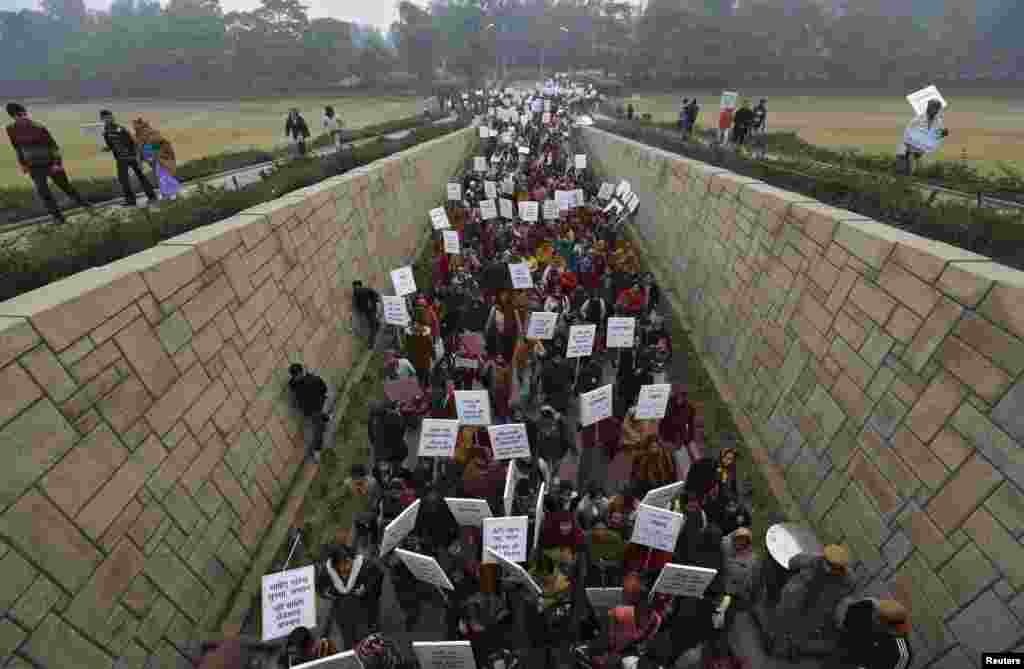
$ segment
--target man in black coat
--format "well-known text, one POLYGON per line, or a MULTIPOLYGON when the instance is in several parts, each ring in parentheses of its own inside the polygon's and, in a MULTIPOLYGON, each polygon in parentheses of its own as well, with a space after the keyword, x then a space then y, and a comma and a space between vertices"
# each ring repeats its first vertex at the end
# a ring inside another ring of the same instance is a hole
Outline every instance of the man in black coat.
POLYGON ((157 198, 154 188, 143 172, 139 159, 137 146, 131 133, 123 126, 116 123, 112 112, 108 110, 102 110, 99 117, 104 123, 103 137, 108 151, 112 153, 116 162, 118 180, 124 193, 125 205, 129 207, 136 207, 136 195, 130 180, 130 172, 134 172, 144 191, 149 202, 155 202, 157 198))
POLYGON ((308 371, 299 363, 290 365, 288 386, 292 396, 293 402, 312 423, 313 427, 313 435, 310 448, 313 459, 318 462, 323 445, 325 430, 331 416, 324 411, 328 392, 327 384, 319 376, 308 371))
POLYGON ((379 307, 381 300, 379 293, 371 288, 365 287, 362 281, 356 280, 352 282, 353 292, 353 312, 358 315, 368 330, 368 344, 371 349, 375 348, 377 336, 380 327, 379 312, 379 307))
POLYGON ((332 624, 336 625, 343 638, 343 651, 351 649, 355 643, 377 630, 379 624, 380 604, 384 574, 380 565, 369 557, 357 555, 347 545, 333 548, 326 562, 318 566, 317 588, 320 594, 333 601, 327 628, 332 624))
POLYGON ((290 138, 297 143, 298 152, 300 156, 305 156, 306 152, 306 141, 310 136, 310 132, 306 122, 297 109, 293 108, 290 112, 286 121, 285 132, 286 138, 290 138))
POLYGON ((396 470, 408 455, 408 447, 405 442, 406 422, 400 411, 390 402, 384 402, 371 407, 368 422, 368 435, 373 451, 375 461, 384 461, 390 463, 396 470))

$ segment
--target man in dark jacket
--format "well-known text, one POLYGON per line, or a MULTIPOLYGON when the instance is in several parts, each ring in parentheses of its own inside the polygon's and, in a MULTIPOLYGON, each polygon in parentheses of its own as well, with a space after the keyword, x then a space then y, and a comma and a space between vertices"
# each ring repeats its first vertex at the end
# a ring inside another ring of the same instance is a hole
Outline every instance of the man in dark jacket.
POLYGON ((749 100, 744 100, 741 107, 736 112, 734 117, 733 136, 733 140, 736 146, 742 146, 745 142, 747 136, 754 124, 755 120, 755 113, 750 107, 749 100))
POLYGON ((297 143, 299 156, 304 156, 306 153, 306 141, 310 136, 310 132, 306 122, 297 109, 293 108, 290 112, 286 122, 285 135, 297 143))
POLYGON ((9 103, 6 107, 6 112, 15 120, 5 128, 10 141, 15 150, 18 162, 23 172, 30 176, 40 197, 56 222, 63 224, 66 220, 57 203, 49 187, 48 180, 52 179, 63 191, 81 207, 90 208, 90 206, 72 185, 63 166, 59 146, 45 127, 31 120, 25 107, 17 103, 9 103))
POLYGON ((136 195, 130 180, 130 171, 134 172, 146 195, 148 202, 154 202, 158 199, 153 187, 145 175, 139 162, 137 146, 132 135, 124 126, 116 123, 112 112, 104 109, 100 114, 100 119, 105 123, 103 137, 108 151, 112 153, 116 162, 118 179, 124 193, 126 206, 132 207, 136 206, 136 195))
POLYGON ((767 101, 766 99, 761 99, 758 105, 753 109, 754 115, 752 130, 757 133, 763 133, 766 131, 767 109, 766 105, 767 101))
POLYGON ((354 312, 358 314, 368 329, 368 344, 371 349, 375 348, 376 340, 380 325, 379 314, 379 305, 381 301, 379 293, 371 288, 364 287, 362 281, 357 280, 352 282, 353 290, 353 300, 354 312))
POLYGON ((328 414, 324 411, 328 390, 326 383, 317 375, 307 371, 301 364, 296 363, 289 366, 290 379, 288 385, 293 397, 294 402, 303 414, 312 421, 314 430, 311 448, 313 459, 318 462, 323 445, 325 429, 330 418, 328 414))
POLYGON ((408 447, 405 442, 406 424, 402 415, 391 402, 379 404, 371 408, 368 423, 368 436, 372 447, 375 460, 389 462, 396 470, 408 455, 408 447))
POLYGON ((355 554, 348 546, 338 546, 332 550, 327 562, 319 564, 317 590, 333 602, 327 628, 332 624, 337 625, 343 639, 343 650, 349 649, 378 628, 383 577, 383 569, 374 559, 355 554))

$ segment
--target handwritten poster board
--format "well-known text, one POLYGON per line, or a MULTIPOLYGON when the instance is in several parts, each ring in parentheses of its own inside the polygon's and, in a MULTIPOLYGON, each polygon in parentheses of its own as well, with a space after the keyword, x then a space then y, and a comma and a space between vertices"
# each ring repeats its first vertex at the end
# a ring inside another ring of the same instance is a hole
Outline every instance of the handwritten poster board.
POLYGON ((479 134, 479 138, 484 139, 488 139, 490 136, 490 130, 488 126, 480 126, 478 130, 479 134))
POLYGON ((652 589, 652 593, 660 593, 678 596, 701 598, 706 590, 717 574, 717 570, 703 567, 684 565, 669 563, 664 566, 652 589))
POLYGON ((382 296, 382 300, 384 316, 384 320, 386 324, 401 327, 407 327, 411 321, 407 308, 406 302, 403 297, 395 296, 382 296))
POLYGON ((542 340, 549 340, 553 338, 555 333, 559 314, 554 312, 531 312, 526 335, 527 339, 542 340))
POLYGON ((294 665, 292 669, 363 669, 363 665, 354 651, 350 650, 319 659, 297 665, 294 665))
POLYGON ((558 204, 555 200, 551 199, 549 200, 545 200, 543 204, 543 218, 546 220, 551 221, 559 218, 559 209, 558 204))
POLYGON ((301 626, 316 627, 315 592, 315 567, 310 565, 305 567, 278 572, 262 576, 262 641, 269 641, 285 637, 295 628, 301 626))
POLYGON ((481 156, 476 156, 473 160, 474 164, 474 168, 473 168, 475 172, 485 172, 488 170, 486 158, 481 156))
POLYGON ((948 104, 939 91, 933 84, 927 87, 907 95, 906 98, 913 108, 916 114, 919 115, 926 113, 928 103, 932 100, 939 100, 944 110, 948 104))
POLYGON ((461 184, 457 183, 448 183, 446 188, 447 192, 447 197, 449 201, 457 201, 461 200, 462 196, 462 188, 461 184))
POLYGON ((577 170, 585 170, 587 167, 587 156, 584 154, 576 154, 574 158, 574 165, 577 170))
POLYGON ((638 398, 638 402, 635 417, 639 420, 660 420, 666 416, 668 402, 672 388, 671 384, 654 384, 642 386, 638 398))
POLYGON ((507 198, 502 198, 499 200, 500 206, 500 211, 501 217, 510 220, 515 219, 515 212, 512 201, 507 198))
POLYGON ((622 180, 617 186, 615 191, 615 195, 620 198, 623 198, 631 192, 631 186, 628 181, 622 180))
POLYGON ((608 384, 592 391, 580 395, 581 425, 588 426, 610 417, 612 413, 613 403, 613 384, 608 384))
POLYGON ((414 654, 421 669, 477 669, 470 641, 440 641, 438 642, 413 642, 412 645, 414 654))
POLYGON ((530 457, 530 450, 525 423, 513 423, 502 425, 494 425, 487 427, 495 460, 505 460, 530 457))
POLYGON ((667 509, 672 501, 682 492, 685 485, 685 481, 678 481, 673 483, 650 490, 644 497, 641 502, 643 504, 660 508, 667 509))
POLYGON ((394 551, 413 575, 419 580, 446 590, 454 590, 453 585, 434 557, 398 548, 394 551))
POLYGON ((683 523, 683 515, 674 512, 640 503, 630 542, 658 550, 673 552, 683 523))
POLYGON ((459 433, 459 420, 423 418, 422 422, 417 457, 453 457, 459 433))
POLYGON ((455 395, 456 409, 458 418, 461 425, 476 426, 489 426, 492 421, 488 390, 456 390, 455 395))
POLYGON ((521 263, 509 263, 508 266, 513 288, 518 289, 529 289, 534 287, 533 281, 529 266, 525 261, 521 263))
POLYGON ((451 227, 445 208, 440 207, 429 210, 429 214, 433 228, 436 230, 443 230, 451 227))
POLYGON ((583 189, 577 189, 573 191, 573 206, 577 208, 584 207, 585 205, 585 193, 583 189))
POLYGON ((635 340, 636 319, 632 317, 610 317, 608 319, 606 344, 608 348, 633 348, 635 340))
POLYGON ((542 482, 540 486, 535 507, 533 551, 537 551, 544 521, 544 500, 547 492, 546 483, 542 482))
POLYGON ((500 554, 490 549, 485 548, 485 557, 490 556, 492 562, 496 562, 508 571, 513 580, 525 586, 536 596, 540 596, 543 592, 541 587, 529 574, 523 567, 513 561, 510 561, 500 554))
POLYGON ((405 509, 392 521, 385 528, 382 535, 380 550, 381 558, 401 543, 410 532, 414 529, 418 515, 418 511, 420 506, 420 500, 416 500, 414 503, 405 509))
MULTIPOLYGON (((492 551, 512 562, 525 562, 527 558, 527 539, 528 517, 524 516, 506 517, 490 517, 483 520, 483 547, 492 551)), ((483 559, 483 563, 494 563, 495 559, 486 550, 483 559)))
POLYGON ((417 288, 413 272, 411 266, 406 266, 390 271, 391 278, 396 295, 402 297, 416 292, 417 288))
POLYGON ((537 222, 539 219, 539 203, 535 201, 519 201, 519 215, 522 220, 528 222, 537 222))
POLYGON ((461 253, 460 241, 458 232, 453 230, 444 230, 443 233, 444 252, 448 254, 453 254, 457 255, 461 253))
POLYGON ((566 354, 566 358, 570 358, 587 357, 592 355, 595 337, 596 337, 596 324, 588 324, 584 325, 576 325, 570 327, 569 337, 566 354))
POLYGON ((497 185, 495 181, 485 180, 484 183, 485 197, 493 201, 497 199, 498 195, 497 190, 497 185))
POLYGON ((598 199, 606 201, 610 199, 614 193, 615 186, 612 184, 607 182, 603 182, 601 186, 598 195, 598 199))
POLYGON ((505 485, 503 493, 503 500, 505 515, 511 517, 512 511, 516 484, 519 478, 516 465, 514 461, 509 461, 507 467, 505 485))
POLYGON ((593 608, 600 610, 611 609, 624 603, 623 592, 623 588, 619 587, 614 588, 586 588, 586 594, 593 608))
POLYGON ((497 218, 498 214, 495 202, 493 199, 484 199, 480 203, 481 216, 483 220, 491 220, 497 218))
POLYGON ((482 527, 483 520, 493 516, 487 501, 482 499, 447 497, 445 501, 454 516, 457 523, 461 526, 467 526, 482 527))
POLYGON ((567 191, 555 190, 555 200, 560 212, 569 211, 573 206, 575 197, 573 191, 567 191))
POLYGON ((630 214, 634 213, 637 210, 639 202, 639 197, 634 191, 626 198, 625 205, 626 208, 630 214))

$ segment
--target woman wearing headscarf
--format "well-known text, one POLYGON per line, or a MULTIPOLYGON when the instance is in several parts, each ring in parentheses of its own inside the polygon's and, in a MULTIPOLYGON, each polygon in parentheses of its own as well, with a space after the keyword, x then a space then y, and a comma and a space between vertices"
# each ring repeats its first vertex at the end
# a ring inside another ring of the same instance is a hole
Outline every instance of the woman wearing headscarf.
POLYGON ((176 168, 176 158, 172 145, 162 134, 143 119, 137 118, 133 123, 141 160, 150 164, 157 179, 162 199, 172 200, 176 198, 182 186, 175 176, 176 168))
POLYGON ((934 99, 928 102, 925 112, 915 117, 907 126, 904 133, 903 155, 904 167, 904 174, 908 176, 912 174, 916 163, 922 158, 924 154, 935 150, 941 142, 949 135, 949 131, 944 127, 944 121, 942 113, 943 106, 940 100, 934 99))

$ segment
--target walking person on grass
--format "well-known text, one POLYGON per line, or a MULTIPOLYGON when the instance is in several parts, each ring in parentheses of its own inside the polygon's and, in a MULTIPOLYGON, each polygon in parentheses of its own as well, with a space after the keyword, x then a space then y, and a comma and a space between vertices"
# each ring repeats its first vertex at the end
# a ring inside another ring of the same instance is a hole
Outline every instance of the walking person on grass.
POLYGON ((168 200, 176 199, 181 189, 181 185, 175 175, 176 169, 176 157, 172 145, 158 130, 154 128, 145 120, 138 118, 133 123, 141 159, 151 165, 160 190, 161 199, 168 200))
POLYGON ((299 157, 306 156, 306 141, 310 136, 310 132, 307 124, 297 108, 293 108, 290 112, 286 122, 285 131, 286 137, 291 139, 296 143, 299 157))
POLYGON ((139 160, 139 151, 132 133, 127 128, 116 123, 112 112, 108 110, 102 110, 99 117, 104 123, 103 137, 106 145, 106 150, 112 153, 115 159, 118 179, 124 193, 125 205, 129 207, 136 206, 136 194, 130 179, 130 172, 134 172, 146 195, 148 204, 157 201, 157 196, 152 185, 145 175, 139 160))
POLYGON ((80 206, 90 210, 91 206, 72 185, 63 166, 60 148, 47 129, 42 125, 31 120, 25 107, 17 103, 9 103, 5 109, 14 121, 6 127, 7 134, 16 154, 18 162, 23 172, 30 176, 40 197, 43 201, 56 223, 62 224, 67 222, 49 186, 48 180, 52 179, 66 194, 80 206))

